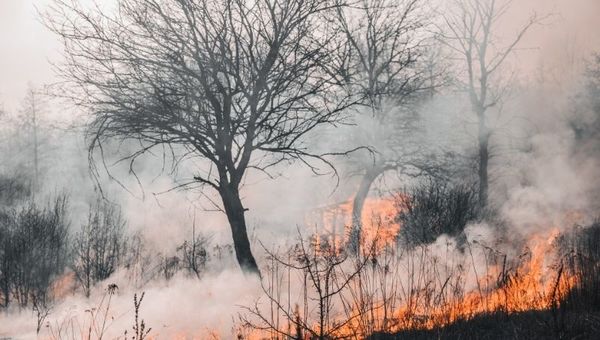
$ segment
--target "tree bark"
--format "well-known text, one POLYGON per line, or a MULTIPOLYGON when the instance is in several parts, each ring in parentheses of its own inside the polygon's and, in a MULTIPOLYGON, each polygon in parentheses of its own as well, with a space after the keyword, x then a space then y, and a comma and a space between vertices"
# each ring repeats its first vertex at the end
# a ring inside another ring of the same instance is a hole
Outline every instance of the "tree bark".
POLYGON ((232 235, 236 258, 242 270, 246 274, 252 274, 260 276, 260 272, 254 257, 252 253, 248 236, 245 218, 245 210, 243 207, 239 194, 239 190, 231 185, 222 185, 220 189, 220 193, 225 211, 231 228, 232 235))
POLYGON ((366 199, 370 190, 372 184, 386 169, 380 165, 376 165, 366 171, 362 178, 356 194, 353 200, 352 217, 352 222, 349 240, 349 248, 352 253, 357 254, 360 250, 362 227, 362 213, 366 199))

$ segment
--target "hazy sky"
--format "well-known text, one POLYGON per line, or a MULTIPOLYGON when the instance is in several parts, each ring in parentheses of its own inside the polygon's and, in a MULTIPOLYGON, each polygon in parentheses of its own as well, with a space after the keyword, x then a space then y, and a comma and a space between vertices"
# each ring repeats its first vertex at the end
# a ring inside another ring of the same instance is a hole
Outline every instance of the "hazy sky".
MULTIPOLYGON (((52 0, 0 0, 0 103, 4 103, 4 108, 11 111, 18 108, 29 81, 39 85, 52 81, 53 73, 47 60, 57 60, 59 56, 60 46, 55 37, 43 27, 39 21, 34 5, 43 10, 52 0)), ((514 0, 514 23, 520 22, 534 10, 539 13, 556 13, 548 25, 536 28, 527 38, 523 45, 536 49, 523 58, 525 69, 534 70, 541 62, 546 67, 561 70, 573 55, 585 55, 591 50, 599 50, 600 44, 600 0, 514 0)), ((116 0, 97 0, 101 2, 111 2, 116 0)), ((506 26, 507 32, 512 28, 506 26)))
POLYGON ((45 29, 38 20, 34 5, 43 7, 50 1, 46 0, 0 0, 0 102, 4 102, 6 110, 15 110, 20 102, 29 81, 40 84, 52 81, 53 73, 48 64, 48 58, 57 58, 59 44, 53 35, 45 29))

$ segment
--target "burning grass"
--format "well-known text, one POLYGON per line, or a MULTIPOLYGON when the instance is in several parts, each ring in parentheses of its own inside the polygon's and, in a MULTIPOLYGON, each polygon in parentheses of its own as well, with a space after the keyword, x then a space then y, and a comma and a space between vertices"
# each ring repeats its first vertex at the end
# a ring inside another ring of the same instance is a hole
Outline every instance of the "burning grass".
MULTIPOLYGON (((173 339, 214 339, 235 337, 239 339, 340 339, 467 338, 520 338, 526 336, 570 337, 600 331, 600 275, 600 254, 596 246, 600 240, 600 225, 560 229, 556 227, 535 229, 515 248, 515 243, 499 236, 503 229, 487 225, 469 225, 460 237, 440 236, 431 244, 420 243, 409 246, 399 241, 398 206, 393 199, 370 200, 363 214, 363 231, 361 253, 348 253, 344 233, 335 233, 335 226, 308 238, 300 236, 296 245, 288 250, 273 252, 266 249, 261 285, 263 296, 242 310, 228 336, 203 324, 193 332, 174 329, 168 336, 173 339)), ((109 313, 111 295, 106 295, 99 306, 82 319, 71 318, 62 323, 51 323, 49 339, 105 339, 106 318, 109 313)), ((165 335, 158 324, 142 324, 138 305, 130 317, 134 321, 127 338, 162 339, 165 335)), ((68 287, 69 280, 65 276, 55 287, 68 287)), ((575 223, 578 219, 570 215, 564 223, 575 223)), ((151 302, 153 298, 150 293, 145 299, 151 302)), ((340 209, 349 209, 346 202, 340 209)))
MULTIPOLYGON (((581 332, 566 325, 575 305, 597 301, 582 293, 597 290, 599 259, 596 249, 599 223, 570 233, 560 232, 559 227, 541 228, 531 234, 515 249, 515 242, 502 241, 498 234, 503 229, 485 225, 472 225, 463 231, 463 239, 442 235, 433 243, 403 247, 398 242, 399 225, 389 227, 398 220, 389 217, 363 220, 362 253, 348 257, 342 243, 329 243, 326 237, 313 237, 309 244, 302 243, 301 253, 270 254, 272 266, 267 269, 267 284, 263 289, 270 308, 268 314, 262 313, 258 302, 250 311, 255 318, 242 318, 243 324, 257 331, 251 338, 268 339, 360 339, 368 337, 390 339, 396 334, 401 338, 421 335, 426 338, 445 333, 450 339, 461 334, 465 338, 485 337, 485 333, 463 334, 459 326, 481 327, 501 316, 516 327, 536 318, 547 325, 547 332, 538 334, 550 334, 554 337, 581 332)), ((384 200, 380 211, 387 211, 389 201, 384 200)), ((575 223, 569 214, 568 223, 575 223)))

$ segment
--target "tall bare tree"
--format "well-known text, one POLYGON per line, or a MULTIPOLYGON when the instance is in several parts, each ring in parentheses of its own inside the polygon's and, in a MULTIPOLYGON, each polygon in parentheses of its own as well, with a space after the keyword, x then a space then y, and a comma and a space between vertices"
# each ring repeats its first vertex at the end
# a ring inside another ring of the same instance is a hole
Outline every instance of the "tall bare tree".
POLYGON ((92 112, 94 120, 90 127, 90 151, 101 150, 108 139, 141 141, 142 147, 127 158, 133 163, 138 156, 158 146, 183 147, 187 155, 202 158, 209 165, 195 174, 193 183, 213 189, 219 194, 231 228, 237 260, 245 272, 258 273, 258 268, 250 247, 240 189, 248 169, 267 171, 277 164, 297 159, 307 163, 325 155, 311 153, 302 142, 319 125, 338 122, 341 112, 352 102, 338 90, 339 82, 332 62, 337 41, 327 22, 321 18, 335 6, 330 0, 250 0, 120 0, 114 16, 97 8, 90 11, 83 9, 74 1, 56 0, 46 17, 48 26, 63 39, 68 62, 60 67, 64 77, 82 91, 72 93, 75 100, 92 112))
POLYGON ((536 15, 532 15, 525 24, 520 27, 510 39, 500 38, 497 31, 499 22, 506 17, 513 1, 509 0, 454 0, 453 8, 444 15, 444 24, 442 28, 441 41, 453 51, 460 59, 466 71, 466 80, 461 83, 468 93, 471 108, 477 119, 479 199, 480 208, 486 207, 488 200, 489 172, 488 167, 490 156, 490 139, 493 133, 493 127, 489 125, 490 110, 500 104, 507 90, 506 79, 502 79, 501 70, 507 59, 514 52, 524 36, 533 25, 539 21, 536 15))
POLYGON ((351 239, 351 246, 358 246, 361 229, 361 218, 364 204, 373 183, 386 171, 400 171, 406 174, 416 174, 426 169, 431 162, 424 161, 424 150, 410 141, 411 135, 416 129, 417 117, 413 109, 421 96, 436 85, 430 81, 435 78, 437 72, 433 67, 427 68, 425 62, 427 21, 423 13, 424 0, 356 0, 337 8, 337 18, 348 47, 345 79, 362 98, 362 108, 359 109, 369 123, 367 127, 361 127, 367 136, 362 136, 365 142, 375 150, 369 162, 362 161, 358 166, 361 180, 353 200, 351 239))
POLYGON ((24 130, 28 132, 29 143, 31 147, 32 179, 31 192, 34 198, 37 190, 39 190, 40 180, 40 146, 41 142, 40 135, 40 115, 42 102, 39 94, 34 86, 30 84, 28 87, 24 101, 21 115, 22 121, 20 122, 24 130))

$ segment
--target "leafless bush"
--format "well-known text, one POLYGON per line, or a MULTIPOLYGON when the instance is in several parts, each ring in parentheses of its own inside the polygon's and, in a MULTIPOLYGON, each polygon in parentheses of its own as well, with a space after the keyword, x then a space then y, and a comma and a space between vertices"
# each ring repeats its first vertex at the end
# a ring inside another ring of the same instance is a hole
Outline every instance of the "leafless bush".
POLYGON ((576 227, 573 232, 562 236, 559 242, 565 259, 565 269, 568 275, 577 277, 576 283, 570 292, 565 301, 568 306, 572 308, 600 310, 600 221, 597 221, 590 225, 583 227, 576 227))
POLYGON ((0 282, 4 307, 8 307, 11 301, 11 297, 23 308, 33 303, 38 310, 45 309, 51 298, 50 286, 54 279, 63 272, 68 260, 67 244, 68 240, 68 223, 66 219, 67 196, 60 196, 45 208, 41 208, 32 203, 18 210, 14 209, 6 214, 2 219, 0 223, 0 282))
POLYGON ((208 238, 202 235, 196 235, 194 231, 191 241, 185 240, 182 245, 177 248, 181 255, 181 268, 186 271, 187 274, 197 276, 195 277, 200 278, 202 273, 206 268, 207 263, 209 259, 209 254, 207 251, 207 246, 209 242, 208 238))
POLYGON ((11 206, 20 201, 24 201, 31 193, 30 182, 24 175, 20 175, 8 176, 2 175, 0 178, 0 204, 7 206, 11 206))
POLYGON ((205 271, 210 255, 207 249, 210 239, 202 235, 197 235, 193 232, 191 240, 186 240, 179 246, 175 250, 175 254, 171 255, 165 254, 160 254, 158 258, 158 268, 159 276, 166 280, 170 280, 178 273, 182 271, 189 276, 193 276, 200 279, 202 274, 205 271))
POLYGON ((90 207, 87 223, 83 225, 82 229, 75 235, 73 243, 73 249, 74 259, 72 267, 78 281, 86 296, 89 297, 90 291, 95 284, 108 278, 124 260, 126 251, 127 239, 125 232, 126 224, 118 208, 106 202, 99 201, 90 207))
POLYGON ((320 340, 340 338, 347 330, 347 325, 354 320, 355 316, 347 317, 335 305, 341 303, 341 297, 358 274, 368 262, 369 256, 361 257, 348 257, 343 246, 339 247, 332 244, 326 239, 314 236, 307 242, 300 237, 298 243, 290 250, 281 255, 267 251, 270 263, 267 269, 267 276, 260 282, 269 306, 267 313, 262 308, 258 300, 253 307, 245 307, 250 316, 241 316, 242 322, 250 328, 267 332, 271 339, 303 339, 307 338, 320 340), (293 282, 300 282, 299 287, 292 287, 293 282))
POLYGON ((176 275, 180 268, 180 258, 176 256, 171 256, 159 255, 159 262, 158 266, 160 275, 163 278, 168 281, 176 275))
POLYGON ((52 306, 45 298, 39 298, 35 295, 32 299, 32 308, 34 313, 36 317, 36 333, 39 334, 44 323, 44 322, 50 313, 52 306))
POLYGON ((478 211, 476 188, 468 185, 458 185, 435 179, 430 179, 410 189, 406 193, 398 194, 396 198, 399 213, 398 220, 401 225, 399 237, 401 242, 410 245, 429 244, 436 240, 440 235, 459 236, 463 231, 468 222, 476 218, 478 211))

